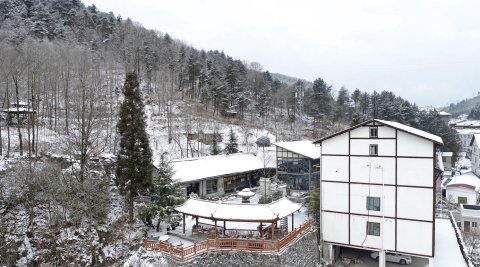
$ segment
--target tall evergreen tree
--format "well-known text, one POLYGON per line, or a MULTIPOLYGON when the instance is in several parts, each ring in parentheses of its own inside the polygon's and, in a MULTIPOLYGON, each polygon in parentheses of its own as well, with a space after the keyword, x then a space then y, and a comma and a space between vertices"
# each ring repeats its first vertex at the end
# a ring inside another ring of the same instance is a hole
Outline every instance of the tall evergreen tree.
POLYGON ((116 181, 122 193, 126 195, 128 208, 129 222, 133 221, 133 205, 134 197, 151 185, 152 179, 152 153, 149 144, 149 140, 146 131, 146 125, 144 111, 144 105, 142 101, 139 89, 139 84, 135 73, 128 73, 126 79, 125 84, 123 88, 124 100, 120 107, 120 117, 117 126, 120 137, 119 151, 117 156, 116 177, 116 181))
POLYGON ((172 214, 174 211, 174 207, 180 204, 184 201, 184 193, 180 184, 172 180, 173 174, 173 168, 170 163, 166 160, 165 153, 161 157, 160 163, 158 167, 158 172, 153 181, 153 191, 156 196, 155 203, 154 207, 155 213, 158 217, 158 221, 156 227, 157 231, 159 231, 161 221, 171 222, 172 218, 172 214))
POLYGON ((238 143, 237 138, 232 128, 231 127, 229 134, 229 138, 225 148, 225 153, 228 154, 238 153, 238 143))
POLYGON ((221 150, 218 143, 218 139, 217 135, 218 135, 216 131, 214 131, 214 135, 210 149, 210 154, 213 155, 219 155, 221 152, 221 150))

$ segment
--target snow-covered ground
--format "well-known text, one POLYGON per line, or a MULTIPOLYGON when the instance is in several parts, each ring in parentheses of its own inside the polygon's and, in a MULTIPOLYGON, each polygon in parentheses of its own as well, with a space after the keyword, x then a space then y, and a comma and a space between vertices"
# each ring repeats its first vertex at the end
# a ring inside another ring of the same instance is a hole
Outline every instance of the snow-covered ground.
POLYGON ((459 244, 458 244, 454 229, 449 219, 435 219, 435 248, 434 267, 469 267, 466 263, 460 250, 459 244))

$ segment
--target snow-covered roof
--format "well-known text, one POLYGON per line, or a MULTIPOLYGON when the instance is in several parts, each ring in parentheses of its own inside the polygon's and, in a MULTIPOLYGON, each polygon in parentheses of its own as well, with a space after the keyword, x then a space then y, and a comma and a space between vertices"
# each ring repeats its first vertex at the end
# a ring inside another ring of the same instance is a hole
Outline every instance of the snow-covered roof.
POLYGON ((453 152, 442 152, 442 156, 447 157, 452 157, 453 156, 453 152))
POLYGON ((455 129, 458 134, 467 134, 467 135, 469 134, 480 133, 480 129, 470 129, 466 128, 468 129, 455 129))
POLYGON ((420 111, 429 112, 433 112, 437 110, 432 106, 426 106, 424 107, 420 107, 419 109, 420 111))
POLYGON ((189 215, 219 220, 236 221, 240 221, 271 222, 287 216, 297 211, 301 208, 301 204, 294 203, 286 198, 281 199, 269 204, 254 204, 232 203, 221 203, 195 199, 189 199, 183 204, 175 208, 176 211, 189 215))
POLYGON ((452 114, 447 112, 441 111, 439 112, 438 112, 440 116, 451 116, 452 114))
POLYGON ((465 121, 459 122, 455 124, 455 127, 480 127, 480 121, 478 120, 467 120, 465 121))
POLYGON ((470 145, 473 145, 474 143, 475 140, 477 142, 475 142, 478 147, 480 139, 480 134, 473 134, 472 138, 470 142, 470 145))
POLYGON ((304 156, 314 159, 316 159, 320 157, 320 149, 313 144, 313 142, 308 140, 299 140, 301 141, 283 142, 274 143, 274 145, 285 149, 304 156))
POLYGON ((377 122, 394 128, 411 134, 434 142, 443 145, 443 141, 440 137, 418 129, 408 126, 397 122, 375 119, 371 119, 373 120, 366 121, 362 123, 347 129, 328 136, 320 139, 314 142, 315 143, 320 143, 325 140, 344 133, 354 129, 373 122, 377 122))
POLYGON ((174 172, 173 179, 183 183, 196 180, 200 180, 212 177, 246 172, 263 169, 263 162, 261 158, 251 154, 240 154, 220 155, 214 156, 191 158, 179 160, 175 160, 171 162, 174 172))
POLYGON ((443 141, 441 137, 437 136, 421 130, 396 122, 383 120, 375 120, 381 123, 395 128, 424 138, 435 142, 443 145, 443 141))
POLYGON ((478 192, 480 188, 480 178, 478 178, 475 174, 471 172, 468 172, 458 176, 454 176, 450 178, 450 182, 446 185, 447 189, 450 188, 456 188, 454 187, 460 188, 464 188, 474 190, 478 192))

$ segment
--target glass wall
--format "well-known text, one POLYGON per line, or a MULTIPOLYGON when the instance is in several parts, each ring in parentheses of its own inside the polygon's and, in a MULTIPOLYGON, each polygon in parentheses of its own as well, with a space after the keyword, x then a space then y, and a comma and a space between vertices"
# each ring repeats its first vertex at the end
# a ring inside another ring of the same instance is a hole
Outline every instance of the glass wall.
POLYGON ((309 190, 318 187, 319 173, 318 165, 319 163, 319 159, 312 159, 304 156, 284 149, 280 147, 277 147, 277 175, 278 179, 286 183, 289 188, 299 190, 309 190))

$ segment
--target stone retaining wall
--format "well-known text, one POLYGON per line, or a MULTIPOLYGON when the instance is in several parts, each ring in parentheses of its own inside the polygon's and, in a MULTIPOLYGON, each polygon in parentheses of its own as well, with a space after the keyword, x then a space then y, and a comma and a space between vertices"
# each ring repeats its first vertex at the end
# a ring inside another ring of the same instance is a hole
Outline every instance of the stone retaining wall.
POLYGON ((272 254, 252 252, 238 251, 228 250, 230 251, 217 251, 209 252, 194 258, 187 262, 180 262, 172 258, 167 256, 168 265, 173 267, 197 267, 242 266, 242 267, 249 266, 255 267, 258 266, 266 267, 273 266, 286 266, 284 267, 301 266, 309 267, 317 266, 319 258, 316 231, 310 231, 295 241, 281 253, 272 253, 272 254))

